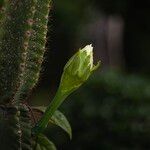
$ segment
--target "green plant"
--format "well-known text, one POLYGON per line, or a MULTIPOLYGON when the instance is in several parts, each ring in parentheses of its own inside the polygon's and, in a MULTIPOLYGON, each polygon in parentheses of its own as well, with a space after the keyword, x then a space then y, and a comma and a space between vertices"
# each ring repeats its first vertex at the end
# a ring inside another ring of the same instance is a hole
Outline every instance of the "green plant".
POLYGON ((55 97, 47 108, 39 107, 30 107, 25 103, 32 89, 34 88, 38 81, 39 77, 45 49, 47 30, 48 16, 51 5, 51 0, 12 0, 14 1, 4 0, 0 5, 0 53, 0 143, 1 149, 6 150, 52 150, 56 149, 55 145, 43 134, 43 130, 47 127, 48 123, 56 124, 66 131, 71 136, 71 128, 68 121, 62 113, 57 110, 58 108, 65 98, 82 85, 99 65, 99 62, 95 67, 93 64, 93 49, 91 45, 87 46, 75 54, 68 62, 65 67, 58 90, 55 97), (39 117, 35 117, 37 113, 39 117))

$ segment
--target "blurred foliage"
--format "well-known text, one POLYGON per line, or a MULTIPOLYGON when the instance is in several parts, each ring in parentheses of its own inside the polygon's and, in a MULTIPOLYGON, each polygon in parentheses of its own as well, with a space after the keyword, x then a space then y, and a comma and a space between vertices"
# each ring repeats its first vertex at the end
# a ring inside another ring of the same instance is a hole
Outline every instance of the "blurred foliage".
POLYGON ((2 7, 2 5, 4 1, 5 0, 0 0, 0 7, 2 7))

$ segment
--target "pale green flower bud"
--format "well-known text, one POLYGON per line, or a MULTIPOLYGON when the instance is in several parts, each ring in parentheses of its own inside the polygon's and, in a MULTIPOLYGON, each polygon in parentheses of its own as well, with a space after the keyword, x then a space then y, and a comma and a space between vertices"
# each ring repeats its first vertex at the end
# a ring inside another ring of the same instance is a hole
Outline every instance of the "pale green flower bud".
POLYGON ((99 61, 96 66, 93 63, 93 49, 92 45, 87 45, 87 46, 82 49, 81 49, 72 57, 71 58, 67 63, 64 68, 64 69, 60 84, 60 88, 63 93, 69 93, 75 90, 81 86, 89 77, 93 72, 95 70, 99 67, 100 63, 99 61))
POLYGON ((99 67, 100 63, 99 61, 96 66, 93 63, 93 49, 92 45, 89 45, 79 50, 67 63, 64 68, 63 74, 62 75, 60 85, 53 100, 52 101, 49 106, 48 106, 44 115, 41 119, 37 125, 33 130, 33 132, 37 133, 40 132, 45 129, 49 121, 49 120, 61 104, 66 98, 69 95, 75 90, 81 86, 89 77, 93 72, 95 70, 99 67))

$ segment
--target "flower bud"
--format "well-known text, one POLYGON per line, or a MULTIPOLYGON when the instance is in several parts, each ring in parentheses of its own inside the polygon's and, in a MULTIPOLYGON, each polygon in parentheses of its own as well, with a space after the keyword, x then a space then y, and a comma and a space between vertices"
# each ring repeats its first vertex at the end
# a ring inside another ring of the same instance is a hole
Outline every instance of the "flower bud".
POLYGON ((67 93, 69 94, 73 91, 77 89, 79 87, 87 80, 94 70, 95 70, 99 67, 100 63, 99 61, 96 66, 93 63, 93 49, 92 45, 87 45, 87 46, 82 49, 81 49, 73 56, 70 59, 65 66, 64 69, 61 80, 60 85, 60 87, 59 87, 63 93, 67 93))
POLYGON ((94 70, 95 70, 99 67, 100 63, 98 62, 96 66, 93 63, 93 49, 92 45, 89 45, 84 48, 79 50, 67 63, 64 68, 64 70, 61 79, 60 85, 53 100, 52 101, 49 106, 48 106, 44 115, 41 119, 37 125, 33 130, 36 133, 38 133, 45 129, 50 119, 54 113, 65 99, 70 94, 75 90, 78 88, 87 80, 94 70))

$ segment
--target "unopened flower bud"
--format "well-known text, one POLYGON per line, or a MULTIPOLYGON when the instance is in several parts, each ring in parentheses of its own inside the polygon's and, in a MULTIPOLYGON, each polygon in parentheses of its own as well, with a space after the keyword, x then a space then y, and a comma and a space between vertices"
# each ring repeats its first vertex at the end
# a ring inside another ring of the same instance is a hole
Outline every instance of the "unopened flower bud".
POLYGON ((67 63, 64 68, 63 74, 61 79, 60 86, 61 91, 65 93, 68 92, 66 93, 70 92, 69 93, 75 90, 79 87, 87 80, 94 70, 95 70, 99 67, 100 63, 98 62, 96 66, 93 63, 93 49, 92 45, 87 45, 87 46, 82 49, 81 49, 73 56, 71 58, 67 63))
POLYGON ((44 115, 35 128, 33 129, 35 133, 37 133, 43 131, 46 127, 49 121, 49 120, 61 104, 66 98, 69 95, 75 90, 77 89, 87 80, 94 70, 96 70, 100 64, 99 61, 96 66, 93 63, 93 49, 92 45, 89 45, 84 48, 79 50, 67 63, 64 68, 64 70, 61 79, 60 85, 58 89, 54 98, 50 104, 47 108, 44 115))

